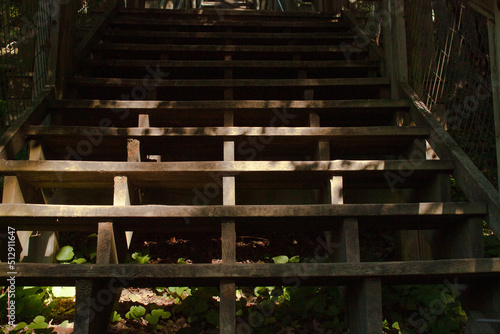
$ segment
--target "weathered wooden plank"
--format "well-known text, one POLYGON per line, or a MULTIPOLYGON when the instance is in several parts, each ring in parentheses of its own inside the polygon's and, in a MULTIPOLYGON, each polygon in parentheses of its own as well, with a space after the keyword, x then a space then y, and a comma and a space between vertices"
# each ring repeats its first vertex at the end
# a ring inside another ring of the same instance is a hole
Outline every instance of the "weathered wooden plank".
POLYGON ((333 39, 353 41, 356 35, 352 33, 340 32, 323 33, 319 32, 299 33, 261 33, 257 32, 249 33, 242 33, 234 32, 230 33, 226 32, 185 32, 181 31, 177 32, 165 31, 135 30, 109 30, 102 34, 106 37, 134 37, 157 38, 174 38, 181 39, 192 38, 215 39, 229 39, 233 40, 237 39, 254 40, 263 40, 274 39, 278 40, 297 39, 302 39, 317 40, 326 39, 330 40, 333 39))
MULTIPOLYGON (((153 163, 143 162, 97 162, 75 161, 0 161, 0 174, 10 176, 20 176, 32 185, 42 188, 54 187, 58 188, 62 187, 94 185, 99 184, 104 187, 112 187, 114 176, 127 176, 136 184, 153 185, 155 181, 165 185, 173 185, 182 181, 203 182, 211 181, 209 176, 219 172, 222 176, 247 175, 255 181, 272 173, 275 180, 281 179, 290 181, 289 176, 293 175, 314 177, 325 176, 323 177, 359 174, 377 176, 383 179, 386 172, 397 173, 401 170, 411 169, 413 177, 430 174, 451 172, 452 168, 450 162, 437 160, 431 161, 377 160, 356 161, 352 160, 335 160, 333 161, 212 161, 168 162, 153 163)), ((301 184, 297 178, 297 185, 301 184)))
POLYGON ((408 99, 393 100, 389 99, 325 100, 320 100, 302 101, 298 100, 290 101, 279 101, 275 100, 263 101, 240 100, 234 101, 144 101, 102 100, 53 100, 50 104, 50 108, 79 109, 127 109, 131 110, 138 109, 142 109, 154 111, 159 111, 167 109, 177 110, 186 109, 267 109, 271 110, 276 108, 301 109, 322 109, 351 108, 393 108, 402 109, 410 107, 408 99))
POLYGON ((408 137, 412 138, 417 137, 423 138, 428 137, 430 132, 428 128, 420 127, 401 127, 393 126, 371 127, 325 127, 321 128, 299 127, 180 127, 163 127, 133 128, 99 127, 67 126, 29 126, 26 130, 26 135, 32 138, 49 136, 68 137, 67 140, 77 137, 85 137, 90 134, 94 134, 105 137, 154 137, 177 136, 209 136, 232 137, 271 136, 274 137, 298 137, 293 140, 300 140, 300 137, 332 139, 339 140, 339 137, 348 137, 347 140, 351 140, 354 137, 408 137))
MULTIPOLYGON (((196 80, 165 80, 158 82, 157 87, 250 87, 307 87, 330 86, 381 86, 390 84, 388 78, 368 78, 342 78, 320 79, 273 79, 269 80, 263 79, 240 79, 196 80)), ((74 84, 81 86, 104 87, 134 87, 143 85, 144 79, 104 78, 84 78, 80 77, 73 80, 74 84)))
POLYGON ((43 218, 92 218, 108 220, 114 217, 131 218, 146 218, 150 219, 184 217, 212 217, 225 218, 248 217, 372 217, 396 216, 407 217, 457 216, 485 215, 487 212, 485 204, 481 203, 408 203, 386 204, 297 205, 267 205, 203 206, 174 206, 152 205, 118 207, 114 206, 70 205, 7 204, 0 204, 0 224, 11 218, 32 218, 36 217, 43 218))
POLYGON ((136 17, 141 14, 154 15, 169 19, 173 17, 180 19, 185 19, 185 17, 189 17, 202 18, 206 16, 215 16, 219 19, 221 19, 221 15, 224 17, 235 18, 233 17, 244 18, 249 18, 258 20, 260 18, 270 19, 274 20, 278 19, 293 20, 302 18, 307 19, 318 19, 337 20, 337 18, 332 16, 332 13, 306 12, 295 12, 291 11, 285 12, 263 10, 261 11, 236 11, 232 10, 210 9, 205 8, 201 9, 194 9, 170 11, 162 9, 147 9, 125 8, 121 8, 119 12, 123 15, 132 15, 136 17))
POLYGON ((262 68, 317 68, 374 68, 378 67, 378 61, 360 60, 345 61, 341 60, 333 61, 283 61, 261 60, 250 61, 240 60, 223 61, 211 60, 166 60, 162 61, 142 60, 102 59, 104 60, 89 60, 81 65, 85 67, 115 67, 138 68, 145 68, 148 66, 155 68, 158 66, 163 69, 174 68, 191 68, 195 67, 204 68, 262 68))
POLYGON ((309 46, 297 45, 290 46, 276 45, 271 46, 267 45, 190 45, 168 44, 145 44, 123 43, 106 43, 95 45, 95 50, 108 51, 166 51, 170 52, 174 51, 179 52, 250 52, 261 52, 278 53, 282 52, 287 53, 316 53, 320 52, 335 53, 343 53, 347 49, 354 53, 362 53, 367 51, 351 46, 344 46, 342 47, 334 45, 330 46, 320 45, 309 46))
MULTIPOLYGON (((138 26, 159 26, 166 27, 175 26, 179 27, 188 26, 192 27, 194 26, 207 27, 212 26, 221 27, 250 27, 254 26, 263 27, 280 27, 285 28, 289 27, 290 22, 283 22, 275 20, 263 21, 252 20, 248 21, 226 20, 206 20, 202 21, 196 20, 170 20, 148 19, 126 19, 119 18, 111 20, 112 26, 127 26, 128 28, 138 26)), ((302 22, 298 21, 293 23, 294 28, 320 28, 343 29, 349 28, 348 24, 341 22, 336 22, 308 21, 302 22)))
MULTIPOLYGON (((73 266, 58 264, 26 264, 20 263, 16 265, 17 272, 16 279, 34 282, 44 277, 50 277, 54 284, 73 282, 78 279, 85 279, 112 278, 129 282, 133 279, 139 280, 164 278, 171 279, 196 279, 203 285, 207 284, 211 278, 218 280, 223 279, 233 279, 237 281, 243 281, 247 279, 259 279, 261 283, 269 282, 273 278, 281 281, 280 285, 287 285, 283 277, 309 278, 300 282, 306 284, 314 284, 314 278, 328 278, 332 284, 355 281, 361 279, 379 278, 386 282, 393 282, 397 284, 407 284, 411 282, 433 282, 442 283, 444 278, 458 278, 460 281, 500 277, 500 258, 491 259, 470 259, 425 261, 362 263, 259 264, 201 264, 185 265, 167 264, 143 265, 137 264, 103 265, 93 264, 73 266)), ((0 277, 7 277, 7 264, 0 264, 0 277)), ((294 284, 296 280, 287 280, 290 284, 294 284)))

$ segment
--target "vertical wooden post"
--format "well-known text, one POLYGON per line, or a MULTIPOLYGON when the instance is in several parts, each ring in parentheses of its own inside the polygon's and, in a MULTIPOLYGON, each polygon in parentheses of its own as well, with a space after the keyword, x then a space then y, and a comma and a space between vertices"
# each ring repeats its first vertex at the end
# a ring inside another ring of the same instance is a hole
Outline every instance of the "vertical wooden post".
POLYGON ((383 332, 382 322, 382 298, 381 279, 365 279, 348 287, 349 315, 349 326, 351 334, 379 334, 383 332))
POLYGON ((396 0, 392 1, 388 0, 383 0, 382 5, 383 9, 391 14, 387 16, 388 21, 384 23, 383 39, 384 37, 385 67, 386 75, 391 78, 391 96, 393 99, 398 98, 402 98, 404 95, 400 87, 401 83, 408 83, 408 69, 406 43, 406 31, 404 15, 404 0, 396 0))
MULTIPOLYGON (((220 334, 231 334, 236 333, 236 285, 234 280, 220 280, 220 334)), ((235 219, 229 220, 223 220, 221 224, 222 258, 223 263, 236 263, 236 238, 235 219)), ((235 176, 223 176, 223 205, 236 205, 235 186, 235 176)), ((235 145, 234 141, 224 141, 223 146, 224 161, 235 161, 235 145)), ((233 111, 226 111, 224 115, 224 126, 229 127, 234 126, 234 115, 233 111)), ((232 99, 232 89, 226 89, 224 96, 226 100, 232 99)))
MULTIPOLYGON (((55 262, 55 258, 58 248, 57 235, 55 232, 43 231, 36 238, 32 237, 32 231, 18 231, 17 232, 19 242, 22 250, 19 254, 19 259, 25 262, 40 263, 51 263, 55 262)), ((44 198, 41 191, 27 184, 21 179, 15 176, 4 176, 3 198, 2 203, 45 203, 44 198)))
MULTIPOLYGON (((114 179, 114 195, 113 206, 127 206, 131 205, 131 193, 132 195, 131 186, 127 177, 121 176, 116 176, 114 179)), ((116 227, 115 225, 114 232, 118 254, 117 257, 120 262, 124 262, 127 251, 130 245, 132 239, 133 233, 132 231, 125 231, 121 228, 116 227)))
POLYGON ((488 20, 488 24, 489 46, 491 75, 493 104, 494 122, 495 130, 496 146, 497 168, 497 179, 499 188, 500 190, 500 168, 497 167, 500 166, 500 10, 498 6, 494 6, 495 22, 488 20))
POLYGON ((70 0, 68 3, 60 6, 59 19, 59 30, 57 40, 57 66, 55 75, 56 97, 60 99, 68 95, 68 84, 75 72, 75 66, 76 56, 74 52, 76 44, 75 38, 76 34, 76 29, 77 13, 79 4, 79 0, 70 0))

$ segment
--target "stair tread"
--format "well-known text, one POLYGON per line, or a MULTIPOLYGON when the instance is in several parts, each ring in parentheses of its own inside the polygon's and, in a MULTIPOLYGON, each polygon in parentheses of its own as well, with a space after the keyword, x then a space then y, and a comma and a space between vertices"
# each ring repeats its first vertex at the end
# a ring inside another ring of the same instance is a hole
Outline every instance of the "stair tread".
POLYGON ((152 111, 159 111, 167 109, 177 110, 184 109, 267 109, 271 110, 277 108, 300 109, 321 109, 344 108, 409 108, 409 101, 405 99, 378 99, 356 100, 312 100, 308 101, 292 100, 287 101, 279 100, 243 100, 233 101, 229 100, 207 101, 146 101, 134 100, 130 101, 118 100, 85 100, 81 99, 75 100, 67 99, 65 100, 54 100, 49 103, 49 107, 53 108, 102 109, 149 109, 152 111))
POLYGON ((339 39, 352 40, 357 36, 353 33, 319 33, 315 32, 305 33, 262 33, 254 32, 250 33, 226 32, 181 32, 159 31, 137 30, 109 30, 104 33, 104 36, 111 37, 151 37, 174 38, 227 38, 232 40, 235 39, 311 39, 339 39))
POLYGON ((262 10, 256 11, 234 12, 230 10, 225 10, 221 12, 216 10, 201 10, 197 9, 175 10, 153 9, 122 8, 120 11, 121 15, 134 14, 134 17, 139 14, 146 14, 150 16, 154 15, 171 17, 173 16, 177 17, 194 16, 201 18, 209 16, 226 17, 247 17, 256 19, 264 17, 269 17, 273 19, 279 18, 288 19, 298 18, 315 19, 321 18, 333 20, 334 18, 331 13, 307 12, 282 12, 262 10))
POLYGON ((427 137, 430 132, 428 128, 411 126, 409 127, 389 126, 381 127, 325 127, 321 128, 309 127, 288 127, 284 128, 270 127, 151 127, 145 128, 131 127, 127 128, 99 127, 65 126, 28 126, 25 133, 29 137, 52 136, 79 137, 88 135, 93 133, 108 137, 163 137, 167 136, 186 137, 188 136, 201 137, 211 136, 228 138, 235 137, 264 136, 281 137, 295 137, 294 140, 300 140, 306 138, 332 138, 345 137, 351 139, 355 137, 367 137, 371 138, 388 136, 393 137, 427 137))
POLYGON ((322 52, 343 53, 347 51, 352 52, 365 52, 367 51, 350 45, 340 46, 332 45, 334 46, 324 45, 304 46, 300 45, 292 46, 276 45, 278 46, 260 45, 189 45, 167 44, 145 44, 123 43, 106 43, 95 46, 95 50, 103 50, 108 51, 112 50, 131 51, 185 51, 208 52, 322 52))
MULTIPOLYGON (((264 27, 275 27, 290 28, 290 22, 286 22, 273 20, 252 20, 247 21, 214 19, 210 20, 172 20, 150 19, 134 18, 136 19, 120 18, 111 19, 111 25, 120 25, 135 26, 139 25, 160 26, 207 26, 238 27, 249 27, 253 26, 264 27)), ((346 29, 352 27, 348 24, 343 22, 333 21, 335 22, 320 22, 312 20, 310 21, 297 21, 293 22, 293 28, 344 28, 346 29)))
POLYGON ((82 66, 87 67, 95 67, 99 66, 114 67, 137 67, 144 68, 148 66, 155 68, 156 66, 173 68, 192 67, 227 68, 332 68, 337 67, 354 68, 361 67, 378 68, 380 65, 379 61, 363 60, 359 60, 345 61, 341 60, 335 61, 280 61, 258 60, 254 61, 248 60, 235 60, 229 61, 219 60, 165 60, 161 61, 155 60, 132 60, 110 59, 108 60, 90 60, 83 62, 82 66))
POLYGON ((472 202, 428 202, 422 203, 360 204, 344 204, 296 205, 234 205, 230 206, 218 205, 203 206, 167 205, 135 205, 129 206, 83 205, 55 205, 33 204, 0 204, 0 223, 13 218, 19 219, 26 218, 50 218, 54 219, 71 218, 77 220, 81 218, 108 218, 119 217, 123 219, 128 219, 140 218, 157 220, 161 218, 180 218, 211 217, 218 218, 257 217, 378 217, 401 216, 413 217, 474 216, 487 214, 487 207, 484 203, 472 202))
MULTIPOLYGON (((22 263, 16 264, 16 281, 38 283, 45 281, 50 277, 50 283, 64 285, 74 285, 75 280, 85 278, 90 279, 103 278, 110 279, 130 285, 133 277, 133 286, 153 286, 162 282, 175 282, 184 283, 189 282, 192 286, 201 283, 218 286, 220 279, 231 279, 240 284, 257 280, 259 284, 286 284, 283 277, 294 277, 287 283, 294 284, 299 280, 302 285, 318 285, 318 282, 343 285, 367 278, 380 278, 384 283, 403 284, 414 284, 423 280, 430 283, 442 283, 447 278, 453 281, 458 279, 461 283, 466 282, 475 282, 482 279, 490 279, 500 276, 500 259, 496 258, 486 259, 474 259, 462 259, 423 261, 382 262, 368 263, 312 263, 276 264, 193 264, 189 265, 169 264, 125 264, 115 265, 103 264, 75 265, 22 263)), ((0 264, 2 277, 9 277, 8 264, 0 264)))
MULTIPOLYGON (((248 87, 303 87, 326 86, 353 86, 390 85, 390 79, 385 77, 379 78, 374 78, 364 77, 362 78, 341 78, 319 79, 222 79, 180 80, 176 79, 168 80, 161 80, 155 83, 155 87, 248 87)), ((144 86, 145 79, 102 78, 75 77, 73 80, 74 84, 84 86, 103 87, 144 86)))

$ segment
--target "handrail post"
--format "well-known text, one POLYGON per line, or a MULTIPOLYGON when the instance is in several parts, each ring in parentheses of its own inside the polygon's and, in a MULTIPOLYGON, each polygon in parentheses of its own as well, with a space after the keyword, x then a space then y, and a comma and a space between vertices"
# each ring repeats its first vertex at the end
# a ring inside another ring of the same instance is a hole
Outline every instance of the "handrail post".
POLYGON ((408 72, 406 34, 406 25, 404 15, 404 9, 405 7, 404 0, 383 0, 383 8, 388 14, 389 23, 385 24, 384 45, 386 57, 387 73, 391 78, 391 98, 399 98, 404 96, 401 88, 401 84, 408 83, 408 72))
POLYGON ((498 189, 500 190, 500 167, 500 10, 499 5, 495 5, 493 9, 494 13, 494 21, 488 20, 489 49, 491 76, 493 108, 494 120, 496 149, 497 171, 497 175, 498 189))
POLYGON ((65 4, 61 4, 61 0, 54 0, 55 16, 52 21, 54 29, 51 32, 51 36, 53 48, 49 60, 49 82, 55 86, 56 94, 56 98, 60 99, 67 94, 67 85, 75 71, 75 56, 74 52, 76 44, 75 37, 78 8, 79 0, 71 0, 65 4))

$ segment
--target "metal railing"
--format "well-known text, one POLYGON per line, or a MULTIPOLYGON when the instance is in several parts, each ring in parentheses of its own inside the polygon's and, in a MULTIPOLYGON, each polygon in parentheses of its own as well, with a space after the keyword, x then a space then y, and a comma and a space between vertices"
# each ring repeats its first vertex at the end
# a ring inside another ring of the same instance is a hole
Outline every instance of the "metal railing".
POLYGON ((50 44, 51 0, 29 0, 15 1, 8 0, 0 2, 0 135, 17 120, 24 110, 30 106, 33 100, 37 98, 45 84, 47 77, 48 55, 50 44))
POLYGON ((406 2, 405 10, 409 72, 409 82, 426 105, 493 185, 497 185, 497 168, 490 60, 487 18, 475 10, 465 1, 441 1, 413 0, 406 2))

